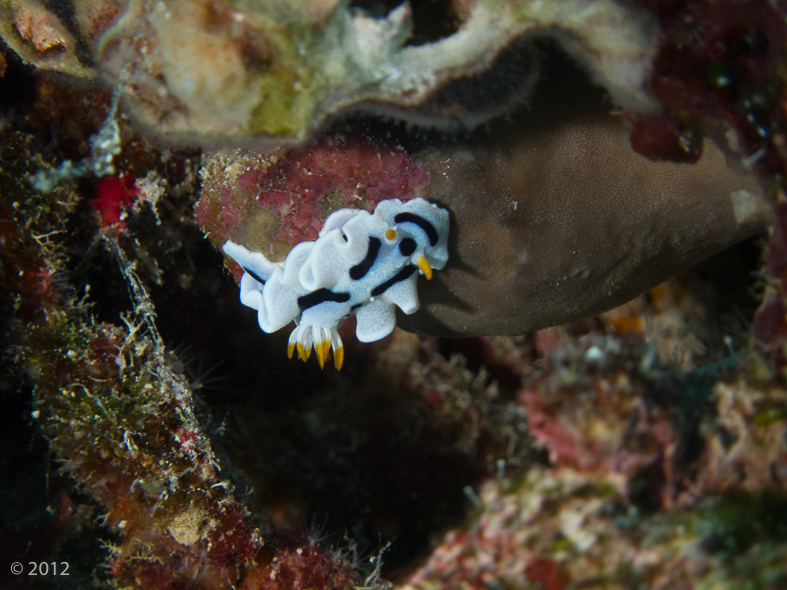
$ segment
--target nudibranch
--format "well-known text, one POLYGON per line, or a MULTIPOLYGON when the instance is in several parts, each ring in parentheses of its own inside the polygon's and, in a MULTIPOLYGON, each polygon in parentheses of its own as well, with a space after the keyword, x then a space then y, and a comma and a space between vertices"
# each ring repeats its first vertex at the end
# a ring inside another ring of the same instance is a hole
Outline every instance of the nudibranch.
POLYGON ((390 334, 396 323, 394 306, 398 306, 405 314, 412 314, 421 307, 415 286, 419 273, 431 280, 433 269, 443 269, 448 259, 447 241, 449 228, 449 212, 420 197, 405 202, 395 199, 380 201, 373 213, 358 209, 340 208, 328 217, 316 240, 298 243, 281 263, 270 262, 261 252, 253 252, 232 241, 227 241, 222 249, 245 270, 240 283, 240 299, 243 304, 257 311, 260 328, 269 333, 279 330, 295 319, 297 325, 289 338, 288 355, 291 359, 296 348, 300 359, 306 362, 314 346, 321 369, 332 350, 336 370, 341 369, 345 352, 337 329, 353 313, 357 319, 356 335, 361 342, 376 341, 390 334))

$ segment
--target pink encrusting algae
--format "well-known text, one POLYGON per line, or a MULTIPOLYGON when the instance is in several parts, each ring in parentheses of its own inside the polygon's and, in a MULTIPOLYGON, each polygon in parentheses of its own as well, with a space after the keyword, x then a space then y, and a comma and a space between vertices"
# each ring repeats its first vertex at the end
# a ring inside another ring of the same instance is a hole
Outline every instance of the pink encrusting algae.
POLYGON ((363 208, 371 211, 378 202, 385 199, 410 200, 418 188, 428 184, 429 176, 427 167, 412 160, 405 149, 394 142, 380 141, 357 132, 333 133, 303 147, 281 148, 268 152, 243 154, 234 161, 227 154, 217 154, 216 159, 226 167, 219 185, 215 187, 214 174, 203 171, 204 175, 211 174, 203 186, 202 197, 196 208, 197 219, 211 230, 211 239, 220 244, 231 238, 238 239, 238 228, 272 212, 276 230, 269 229, 272 240, 289 245, 316 239, 326 217, 335 210, 346 207, 363 208))

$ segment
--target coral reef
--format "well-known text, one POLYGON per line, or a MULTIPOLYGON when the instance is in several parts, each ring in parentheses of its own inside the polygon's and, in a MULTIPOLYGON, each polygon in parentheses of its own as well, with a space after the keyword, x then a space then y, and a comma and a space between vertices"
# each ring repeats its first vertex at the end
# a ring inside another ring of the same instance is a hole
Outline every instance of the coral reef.
POLYGON ((644 118, 636 122, 632 134, 632 145, 650 157, 695 160, 697 143, 703 129, 710 134, 734 133, 734 139, 726 140, 731 150, 742 155, 756 171, 766 174, 784 174, 785 114, 779 102, 783 84, 781 77, 787 33, 785 29, 783 9, 765 2, 744 3, 724 0, 719 2, 690 1, 678 12, 661 3, 643 2, 659 19, 664 38, 655 61, 649 87, 666 112, 659 117, 666 120, 663 125, 644 118), (645 139, 651 127, 657 132, 655 144, 645 139))
POLYGON ((644 112, 658 107, 644 87, 649 62, 655 54, 655 20, 646 12, 612 1, 567 0, 555 6, 527 0, 512 2, 493 0, 445 5, 446 15, 424 17, 407 3, 378 15, 350 2, 298 2, 282 7, 280 3, 179 0, 163 5, 141 0, 129 2, 115 23, 101 34, 95 55, 103 70, 122 84, 134 114, 157 133, 202 144, 212 141, 249 138, 278 142, 305 139, 334 114, 350 109, 394 113, 415 122, 477 124, 526 99, 538 72, 538 55, 526 46, 531 38, 548 35, 560 41, 622 105, 644 112), (465 80, 486 76, 491 67, 500 66, 487 82, 498 85, 500 92, 479 97, 477 92, 465 92, 465 80))
POLYGON ((94 78, 96 73, 79 54, 78 43, 67 24, 43 3, 36 0, 4 0, 0 5, 0 36, 6 44, 23 59, 41 69, 69 74, 81 78, 94 78))
MULTIPOLYGON (((39 463, 53 452, 61 473, 51 499, 36 488, 47 483, 33 479, 29 484, 57 515, 53 520, 38 514, 44 511, 33 502, 19 515, 3 512, 2 543, 10 558, 51 560, 59 558, 71 571, 60 579, 54 572, 39 580, 2 571, 4 587, 50 587, 85 587, 93 577, 113 587, 176 588, 290 588, 295 584, 315 588, 346 588, 357 576, 348 562, 309 545, 302 536, 276 531, 249 513, 219 465, 220 459, 208 439, 208 424, 193 396, 191 383, 164 343, 157 327, 155 305, 138 273, 155 279, 160 270, 145 258, 148 248, 162 247, 154 241, 144 244, 128 239, 142 225, 166 224, 172 229, 181 212, 177 205, 177 182, 185 195, 193 194, 194 169, 186 154, 177 155, 179 171, 170 171, 169 208, 163 219, 159 211, 135 206, 145 197, 147 205, 156 205, 157 185, 150 177, 133 185, 121 177, 107 187, 106 179, 96 182, 96 198, 89 202, 74 181, 60 181, 51 193, 35 192, 30 177, 39 164, 29 155, 42 141, 27 130, 49 118, 54 123, 78 103, 81 94, 59 94, 56 101, 40 92, 39 117, 16 115, 16 126, 5 125, 2 130, 4 145, 0 266, 2 270, 3 365, 13 370, 2 382, 4 405, 25 412, 25 404, 11 405, 10 399, 32 397, 26 417, 35 421, 49 446, 28 460, 39 463), (122 291, 113 290, 105 277, 73 262, 75 253, 96 257, 98 249, 106 252, 122 291), (93 561, 78 566, 88 545, 93 561), (112 300, 125 290, 126 304, 112 300), (93 289, 103 293, 91 304, 93 289), (127 196, 134 185, 136 202, 127 196), (99 320, 106 313, 114 323, 99 320)), ((118 160, 131 174, 146 163, 145 154, 154 149, 135 137, 118 160)))
POLYGON ((707 141, 702 158, 693 165, 648 161, 626 146, 627 126, 619 116, 608 114, 601 92, 564 59, 553 56, 550 82, 537 85, 538 95, 527 110, 464 139, 440 138, 377 122, 343 123, 309 145, 267 153, 218 154, 203 167, 205 181, 196 217, 217 245, 230 238, 279 262, 294 243, 315 238, 316 229, 338 205, 370 209, 384 194, 404 199, 421 196, 451 211, 450 265, 423 288, 422 309, 411 317, 399 317, 398 324, 416 332, 444 336, 519 334, 598 313, 619 305, 706 257, 750 235, 763 231, 772 214, 754 179, 728 167, 723 153, 707 141), (578 98, 570 93, 579 87, 585 91, 578 98))
POLYGON ((10 561, 69 564, 70 574, 35 577, 0 568, 0 587, 12 589, 127 588, 178 589, 587 588, 779 588, 787 585, 787 266, 785 4, 758 0, 444 1, 439 2, 148 0, 5 1, 0 2, 0 386, 0 547, 10 561), (425 306, 405 327, 422 333, 487 336, 451 340, 395 331, 377 343, 358 343, 353 318, 338 330, 348 352, 341 374, 285 361, 286 336, 261 334, 237 300, 238 267, 226 268, 217 247, 229 239, 278 262, 299 242, 313 240, 328 215, 347 206, 370 210, 385 199, 429 198, 450 212, 449 264, 418 294, 425 306), (736 243, 710 260, 674 279, 669 277, 736 243))
POLYGON ((787 426, 779 415, 787 400, 784 387, 751 385, 733 370, 742 360, 732 356, 694 371, 678 375, 648 366, 649 353, 639 338, 593 337, 553 348, 540 375, 524 379, 519 396, 530 433, 549 455, 549 468, 533 468, 523 475, 487 480, 481 487, 475 509, 466 528, 448 533, 421 568, 410 576, 404 588, 481 588, 493 584, 503 588, 519 588, 538 581, 546 588, 606 587, 695 588, 729 587, 776 588, 787 582, 787 524, 781 514, 787 499, 787 458, 784 454, 787 426))

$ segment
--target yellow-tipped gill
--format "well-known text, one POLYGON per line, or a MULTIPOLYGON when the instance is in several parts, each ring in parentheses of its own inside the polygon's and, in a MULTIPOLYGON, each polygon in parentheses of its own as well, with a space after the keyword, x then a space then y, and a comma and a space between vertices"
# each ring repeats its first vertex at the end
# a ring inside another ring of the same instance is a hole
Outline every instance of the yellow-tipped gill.
POLYGON ((324 340, 323 341, 315 343, 315 349, 320 367, 322 369, 324 368, 325 362, 328 357, 330 350, 330 340, 324 340))
POLYGON ((341 370, 343 364, 344 356, 344 350, 342 346, 334 348, 333 352, 334 364, 337 371, 341 370))

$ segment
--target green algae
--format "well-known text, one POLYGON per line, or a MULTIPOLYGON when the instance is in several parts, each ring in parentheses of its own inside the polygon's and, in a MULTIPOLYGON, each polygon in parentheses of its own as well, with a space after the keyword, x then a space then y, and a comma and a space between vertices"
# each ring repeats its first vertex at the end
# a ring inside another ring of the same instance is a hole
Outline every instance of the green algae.
POLYGON ((730 558, 736 554, 748 551, 753 545, 762 543, 771 544, 787 543, 787 492, 767 489, 754 493, 739 491, 723 495, 705 504, 698 510, 692 523, 693 532, 704 539, 703 545, 708 552, 730 558))
POLYGON ((766 426, 787 419, 787 407, 781 405, 762 409, 755 414, 753 418, 753 421, 756 426, 766 426))

